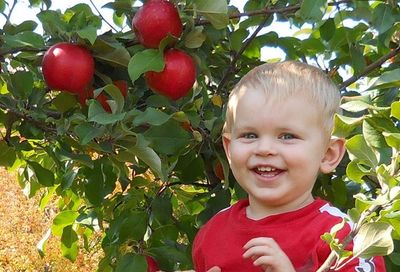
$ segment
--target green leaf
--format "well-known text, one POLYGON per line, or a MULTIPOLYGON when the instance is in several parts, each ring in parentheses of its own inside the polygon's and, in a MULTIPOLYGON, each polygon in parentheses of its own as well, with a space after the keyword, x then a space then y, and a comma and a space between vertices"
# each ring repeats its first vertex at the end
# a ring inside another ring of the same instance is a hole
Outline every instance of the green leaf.
POLYGON ((129 271, 142 272, 146 272, 147 270, 147 264, 145 256, 129 253, 125 255, 118 261, 115 272, 125 272, 129 271))
POLYGON ((121 44, 115 40, 107 40, 107 38, 103 36, 98 36, 92 48, 95 58, 115 66, 127 68, 128 64, 131 57, 127 49, 121 44))
POLYGON ((206 39, 207 38, 205 34, 203 32, 204 27, 202 26, 197 26, 185 36, 185 47, 190 48, 192 49, 201 47, 201 46, 206 39))
POLYGON ((173 121, 169 121, 161 126, 152 127, 144 133, 146 139, 150 141, 153 148, 158 152, 169 155, 177 154, 188 144, 191 137, 189 133, 183 129, 180 125, 173 121))
POLYGON ((88 121, 95 122, 102 125, 113 124, 124 119, 126 113, 117 113, 113 114, 107 113, 99 103, 97 100, 93 99, 92 98, 89 102, 88 117, 88 121))
POLYGON ((343 109, 350 112, 359 112, 370 108, 371 106, 371 105, 363 101, 359 100, 360 101, 350 101, 342 104, 341 107, 343 109))
POLYGON ((195 5, 196 3, 196 8, 197 12, 204 13, 223 13, 227 14, 228 10, 227 0, 194 0, 195 5))
POLYGON ((217 29, 221 29, 225 28, 228 24, 229 22, 227 1, 225 0, 196 0, 194 1, 195 5, 195 10, 202 15, 208 20, 210 21, 213 26, 217 29))
POLYGON ((400 150, 400 133, 392 133, 383 131, 385 132, 382 133, 385 138, 387 144, 391 147, 395 148, 396 150, 400 150))
POLYGON ((74 132, 75 132, 79 139, 80 144, 85 145, 87 144, 94 139, 94 138, 99 137, 104 134, 106 128, 102 127, 96 127, 89 123, 83 123, 79 125, 78 125, 74 128, 74 132))
POLYGON ((227 14, 219 13, 203 13, 203 15, 214 27, 215 28, 219 30, 226 28, 226 27, 229 23, 229 18, 227 14))
POLYGON ((161 159, 153 149, 147 146, 142 145, 140 143, 127 147, 127 151, 122 151, 115 155, 115 158, 120 161, 125 162, 137 163, 134 157, 136 157, 150 167, 150 168, 157 177, 163 177, 161 159))
POLYGON ((158 126, 163 124, 167 122, 171 117, 171 115, 169 115, 157 109, 150 107, 148 107, 144 112, 136 116, 134 120, 133 121, 133 125, 138 126, 142 124, 148 124, 158 126))
POLYGON ((94 96, 97 97, 100 93, 101 91, 105 91, 106 93, 110 95, 114 103, 111 103, 110 107, 111 107, 113 113, 119 113, 123 110, 124 104, 124 97, 118 87, 113 84, 107 84, 107 85, 94 91, 94 96))
POLYGON ((52 232, 54 235, 61 236, 65 227, 74 224, 75 221, 79 215, 78 211, 66 210, 57 214, 53 220, 53 223, 51 227, 52 232))
POLYGON ((258 41, 257 40, 253 40, 250 44, 246 49, 243 54, 245 56, 251 59, 260 59, 261 57, 261 47, 262 47, 258 41))
POLYGON ((318 21, 322 20, 322 19, 327 7, 327 1, 325 0, 304 0, 301 5, 299 12, 300 15, 303 19, 308 20, 318 21))
POLYGON ((233 32, 230 38, 231 47, 233 50, 238 51, 242 48, 243 44, 244 41, 249 34, 248 30, 241 28, 240 28, 233 32))
POLYGON ((122 222, 121 227, 119 234, 119 238, 121 242, 127 241, 129 239, 133 239, 134 241, 138 241, 142 240, 147 230, 148 220, 148 216, 146 212, 131 212, 128 214, 124 214, 123 216, 124 218, 122 222))
POLYGON ((56 155, 60 161, 68 161, 73 160, 74 162, 78 162, 81 164, 90 168, 93 168, 94 165, 91 158, 88 154, 81 154, 73 153, 69 152, 64 149, 60 149, 62 150, 57 151, 56 155))
POLYGON ((18 71, 11 75, 12 86, 9 86, 9 91, 15 96, 21 98, 26 98, 31 94, 33 87, 34 82, 32 73, 31 72, 23 71, 18 71))
POLYGON ((342 137, 344 138, 350 135, 362 122, 364 118, 365 117, 361 117, 355 118, 339 115, 335 115, 334 128, 332 134, 338 137, 342 137))
POLYGON ((328 41, 334 36, 336 29, 336 27, 335 22, 333 18, 328 18, 324 23, 319 29, 320 35, 323 40, 328 41))
POLYGON ((94 205, 101 205, 105 201, 105 197, 109 194, 112 193, 115 188, 115 183, 117 178, 110 163, 107 158, 103 158, 94 162, 94 169, 86 168, 82 168, 82 173, 84 177, 86 182, 84 186, 85 197, 94 205))
POLYGON ((394 248, 393 241, 391 237, 391 233, 393 229, 388 223, 382 222, 374 222, 370 223, 366 223, 361 226, 360 230, 357 234, 354 239, 354 243, 353 254, 356 256, 367 259, 376 256, 384 256, 390 254, 394 248))
POLYGON ((390 29, 394 24, 396 21, 396 16, 393 12, 393 8, 389 5, 385 4, 380 4, 375 7, 373 11, 372 24, 378 31, 379 33, 383 33, 390 29))
POLYGON ((365 68, 366 64, 365 62, 363 48, 359 46, 350 46, 350 54, 352 66, 356 75, 359 75, 365 68))
POLYGON ((21 32, 29 31, 33 32, 36 28, 38 26, 37 22, 31 20, 27 20, 18 25, 10 24, 6 24, 3 29, 5 33, 10 35, 14 35, 21 32))
POLYGON ((227 207, 230 205, 231 197, 229 190, 227 190, 221 189, 208 199, 205 209, 199 214, 197 218, 198 224, 202 225, 206 222, 214 215, 218 212, 227 207))
POLYGON ((53 103, 57 109, 58 110, 63 113, 64 113, 73 108, 76 104, 76 97, 70 93, 64 92, 60 92, 55 98, 53 101, 53 103))
POLYGON ((94 44, 96 40, 97 36, 97 28, 93 27, 95 26, 88 26, 86 27, 77 31, 78 34, 81 38, 86 39, 92 44, 94 44))
POLYGON ((368 89, 384 89, 393 87, 397 87, 396 88, 400 87, 400 69, 395 69, 390 71, 382 73, 374 82, 370 88, 368 89))
POLYGON ((157 154, 154 150, 149 147, 144 147, 136 146, 132 148, 129 150, 141 160, 149 166, 156 176, 161 177, 163 176, 162 171, 162 165, 160 157, 157 154))
POLYGON ((356 159, 349 162, 346 168, 346 172, 347 176, 349 179, 361 184, 364 182, 362 179, 365 175, 367 175, 371 173, 372 172, 360 166, 359 162, 360 161, 356 159))
POLYGON ((146 49, 135 54, 130 60, 128 66, 128 72, 132 82, 136 81, 142 74, 148 71, 154 71, 159 72, 163 70, 165 64, 163 58, 163 54, 161 50, 161 52, 157 49, 146 49))
POLYGON ((25 31, 23 32, 18 33, 15 35, 4 35, 3 37, 5 44, 5 46, 12 48, 26 47, 39 48, 43 48, 45 44, 42 36, 34 32, 30 31, 25 31))
POLYGON ((395 117, 396 119, 400 120, 400 101, 396 101, 391 104, 391 116, 395 117))
POLYGON ((16 153, 14 148, 10 146, 8 146, 7 142, 3 140, 0 140, 0 166, 9 167, 13 165, 16 159, 16 153))
POLYGON ((42 24, 44 31, 49 34, 66 33, 68 30, 68 24, 64 21, 62 19, 63 16, 60 11, 49 10, 46 10, 42 11, 36 15, 42 24))
POLYGON ((352 156, 358 159, 363 163, 370 166, 370 167, 374 167, 378 165, 378 160, 374 152, 365 140, 363 135, 358 134, 349 139, 346 143, 346 147, 348 151, 352 156))
POLYGON ((43 167, 38 163, 33 161, 28 161, 28 163, 31 168, 34 172, 37 178, 38 182, 44 186, 49 187, 54 185, 55 180, 53 172, 43 167))
POLYGON ((154 217, 160 224, 164 225, 171 221, 173 209, 172 208, 171 200, 168 196, 167 198, 165 195, 162 197, 155 197, 152 202, 152 213, 154 217))
POLYGON ((78 237, 75 231, 73 230, 72 225, 71 225, 64 227, 63 232, 61 238, 61 245, 62 255, 68 259, 73 262, 75 261, 78 254, 78 237))
POLYGON ((372 117, 371 119, 367 119, 363 121, 362 130, 363 128, 363 134, 364 138, 370 147, 374 148, 378 148, 376 149, 387 147, 386 142, 382 134, 382 131, 378 130, 377 128, 373 126, 374 122, 373 123, 372 117))

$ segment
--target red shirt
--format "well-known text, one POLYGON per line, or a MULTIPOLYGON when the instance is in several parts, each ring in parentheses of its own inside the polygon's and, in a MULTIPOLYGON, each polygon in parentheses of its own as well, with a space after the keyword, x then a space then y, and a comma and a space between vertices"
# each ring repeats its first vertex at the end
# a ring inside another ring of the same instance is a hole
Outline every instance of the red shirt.
MULTIPOLYGON (((297 271, 302 272, 316 271, 322 264, 330 253, 330 248, 321 238, 322 234, 330 231, 333 226, 341 222, 346 215, 322 199, 317 199, 307 206, 295 211, 269 216, 260 220, 249 219, 246 215, 246 208, 249 204, 247 200, 242 200, 217 214, 202 227, 196 236, 193 246, 193 259, 196 272, 205 272, 213 266, 219 266, 223 272, 259 272, 263 270, 253 265, 251 259, 242 258, 244 251, 243 247, 250 239, 258 237, 269 237, 274 239, 289 258, 297 271)), ((358 258, 339 271, 344 272, 353 271, 358 272, 386 272, 382 256, 367 260, 358 258)), ((336 235, 341 240, 350 230, 348 222, 343 229, 336 235)))

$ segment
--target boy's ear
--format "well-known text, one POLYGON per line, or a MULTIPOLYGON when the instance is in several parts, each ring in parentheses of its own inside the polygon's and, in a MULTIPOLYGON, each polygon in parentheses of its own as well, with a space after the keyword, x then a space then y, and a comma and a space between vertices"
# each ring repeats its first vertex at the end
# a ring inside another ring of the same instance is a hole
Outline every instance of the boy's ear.
POLYGON ((226 156, 229 163, 229 165, 231 161, 230 150, 230 144, 231 140, 230 137, 231 137, 229 133, 223 133, 222 136, 223 145, 226 156))
POLYGON ((335 139, 330 139, 325 155, 321 161, 320 170, 323 173, 329 173, 333 171, 335 169, 342 159, 346 151, 345 146, 345 139, 341 138, 333 138, 335 139))

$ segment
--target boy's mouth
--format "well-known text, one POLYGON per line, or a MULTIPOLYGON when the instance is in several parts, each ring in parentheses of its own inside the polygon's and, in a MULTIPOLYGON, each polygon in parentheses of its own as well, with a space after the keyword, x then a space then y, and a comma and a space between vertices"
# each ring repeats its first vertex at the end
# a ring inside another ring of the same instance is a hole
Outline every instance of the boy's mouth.
POLYGON ((255 168, 254 169, 254 170, 257 174, 268 177, 272 177, 277 175, 283 170, 280 170, 276 168, 268 166, 260 166, 255 168))

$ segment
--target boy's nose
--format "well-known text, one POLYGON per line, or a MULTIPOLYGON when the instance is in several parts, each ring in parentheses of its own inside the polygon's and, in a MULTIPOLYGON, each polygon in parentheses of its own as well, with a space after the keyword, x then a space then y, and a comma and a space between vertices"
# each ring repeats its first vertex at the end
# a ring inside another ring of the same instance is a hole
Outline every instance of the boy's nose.
POLYGON ((277 153, 276 144, 274 140, 268 137, 264 137, 266 138, 260 138, 257 145, 256 150, 256 154, 262 156, 276 155, 277 153))

